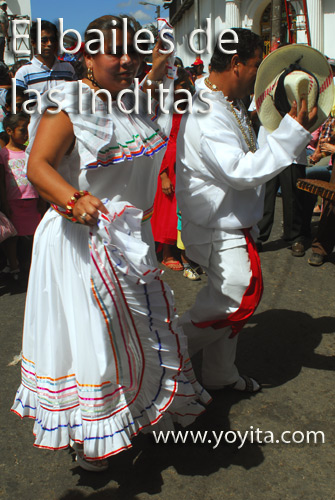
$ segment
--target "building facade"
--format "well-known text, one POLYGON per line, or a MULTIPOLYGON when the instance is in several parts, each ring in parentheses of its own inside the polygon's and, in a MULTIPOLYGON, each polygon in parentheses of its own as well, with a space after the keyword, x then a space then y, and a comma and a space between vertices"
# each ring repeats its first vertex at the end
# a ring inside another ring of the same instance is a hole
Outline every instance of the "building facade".
MULTIPOLYGON (((18 21, 31 21, 31 4, 30 0, 6 0, 8 5, 7 13, 9 17, 10 23, 9 35, 12 37, 11 26, 14 19, 18 21)), ((29 38, 21 38, 18 40, 16 45, 17 49, 24 50, 26 55, 21 54, 15 55, 12 47, 13 37, 9 46, 10 47, 6 47, 5 54, 5 61, 7 65, 11 65, 19 59, 31 59, 31 50, 29 38)), ((17 33, 24 34, 29 34, 29 26, 25 22, 17 26, 17 33)))
MULTIPOLYGON (((194 62, 196 55, 190 48, 190 33, 198 28, 205 29, 210 35, 211 40, 208 45, 208 37, 203 34, 199 36, 194 36, 194 48, 204 51, 199 55, 204 61, 206 69, 210 59, 210 53, 220 32, 224 29, 238 27, 247 28, 261 35, 264 40, 267 51, 269 50, 271 41, 271 0, 175 0, 169 5, 170 23, 175 27, 176 53, 183 61, 186 67, 194 62)), ((325 54, 329 57, 335 58, 335 47, 333 31, 335 24, 335 0, 306 0, 311 45, 325 54)), ((307 44, 307 35, 303 0, 293 0, 285 2, 282 0, 282 41, 289 41, 288 27, 290 28, 294 42, 307 44), (288 26, 285 6, 289 9, 290 19, 290 26, 288 26)))

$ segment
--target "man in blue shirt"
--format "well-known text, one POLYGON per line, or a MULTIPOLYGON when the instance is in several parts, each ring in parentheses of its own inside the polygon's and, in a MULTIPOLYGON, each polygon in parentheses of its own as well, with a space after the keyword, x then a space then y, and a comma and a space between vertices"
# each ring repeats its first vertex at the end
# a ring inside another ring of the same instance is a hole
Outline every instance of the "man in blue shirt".
MULTIPOLYGON (((74 69, 70 63, 58 60, 57 56, 58 40, 58 31, 56 26, 48 21, 41 20, 41 53, 34 56, 30 62, 19 69, 15 75, 16 81, 16 85, 32 91, 30 97, 37 98, 37 92, 41 94, 63 82, 77 80, 74 69)), ((31 43, 35 52, 37 47, 37 23, 33 23, 30 32, 31 43)))

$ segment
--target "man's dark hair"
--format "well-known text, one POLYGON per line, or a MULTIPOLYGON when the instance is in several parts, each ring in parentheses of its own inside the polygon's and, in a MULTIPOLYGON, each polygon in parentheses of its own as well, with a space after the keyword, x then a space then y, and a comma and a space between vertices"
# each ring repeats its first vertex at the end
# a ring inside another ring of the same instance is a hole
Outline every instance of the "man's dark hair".
MULTIPOLYGON (((55 24, 45 20, 41 20, 41 31, 45 31, 51 33, 53 33, 57 40, 58 40, 58 30, 55 24)), ((36 43, 37 39, 37 22, 33 22, 30 29, 30 36, 31 42, 36 43)))
POLYGON ((8 66, 4 63, 0 61, 0 85, 6 85, 11 84, 11 78, 10 80, 9 70, 8 66))
MULTIPOLYGON (((244 64, 255 55, 255 51, 259 48, 263 51, 263 46, 264 46, 262 38, 258 35, 250 30, 241 28, 233 28, 238 37, 238 43, 224 43, 222 46, 225 51, 229 51, 236 50, 236 53, 239 57, 240 61, 244 64)), ((228 67, 234 54, 227 54, 221 51, 217 43, 210 62, 211 67, 211 71, 217 72, 219 73, 225 71, 228 67)), ((232 34, 228 32, 222 36, 223 41, 225 39, 232 40, 232 34)))
POLYGON ((12 130, 13 130, 18 126, 21 121, 26 121, 28 124, 30 120, 30 116, 25 113, 21 112, 19 113, 13 114, 9 114, 4 118, 3 123, 3 127, 6 132, 7 127, 8 128, 12 130))
MULTIPOLYGON (((25 100, 28 98, 27 94, 24 93, 25 91, 26 90, 21 87, 16 87, 16 97, 22 97, 24 101, 25 100)), ((8 90, 6 96, 6 104, 9 106, 13 105, 12 104, 12 99, 13 89, 11 88, 9 89, 8 90)))

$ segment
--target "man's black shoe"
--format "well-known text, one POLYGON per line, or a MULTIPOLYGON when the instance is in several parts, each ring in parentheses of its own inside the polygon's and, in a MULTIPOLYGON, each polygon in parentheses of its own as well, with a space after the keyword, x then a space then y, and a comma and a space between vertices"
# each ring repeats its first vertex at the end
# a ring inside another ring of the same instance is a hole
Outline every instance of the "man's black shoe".
POLYGON ((303 243, 299 242, 295 242, 292 246, 291 249, 292 256, 301 257, 305 255, 305 249, 303 243))
POLYGON ((308 263, 313 266, 321 266, 324 262, 324 256, 320 254, 314 253, 312 253, 308 260, 308 263))

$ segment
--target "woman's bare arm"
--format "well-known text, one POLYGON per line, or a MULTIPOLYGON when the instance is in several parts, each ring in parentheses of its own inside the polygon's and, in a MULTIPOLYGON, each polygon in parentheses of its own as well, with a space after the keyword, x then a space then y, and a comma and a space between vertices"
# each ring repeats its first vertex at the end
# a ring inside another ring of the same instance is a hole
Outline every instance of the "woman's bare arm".
MULTIPOLYGON (((72 124, 68 116, 65 112, 62 111, 56 114, 45 113, 40 122, 29 158, 27 169, 28 178, 38 191, 43 198, 64 208, 77 188, 71 185, 56 171, 63 157, 70 149, 75 139, 72 124)), ((80 215, 84 213, 89 214, 85 222, 91 225, 95 224, 100 211, 107 213, 106 208, 99 199, 91 195, 82 197, 78 200, 73 209, 73 215, 80 223, 86 223, 81 219, 80 215)))

